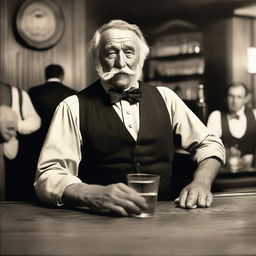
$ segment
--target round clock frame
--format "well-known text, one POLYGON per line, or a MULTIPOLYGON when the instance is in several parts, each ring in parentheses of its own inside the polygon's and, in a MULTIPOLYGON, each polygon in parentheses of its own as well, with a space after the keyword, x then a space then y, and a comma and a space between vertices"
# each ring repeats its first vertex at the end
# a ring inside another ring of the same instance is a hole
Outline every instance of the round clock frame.
POLYGON ((40 50, 44 49, 48 49, 56 44, 60 40, 63 35, 65 26, 64 21, 63 14, 61 8, 57 4, 57 3, 51 0, 27 0, 20 6, 17 12, 16 21, 16 25, 17 31, 23 42, 29 47, 40 50))

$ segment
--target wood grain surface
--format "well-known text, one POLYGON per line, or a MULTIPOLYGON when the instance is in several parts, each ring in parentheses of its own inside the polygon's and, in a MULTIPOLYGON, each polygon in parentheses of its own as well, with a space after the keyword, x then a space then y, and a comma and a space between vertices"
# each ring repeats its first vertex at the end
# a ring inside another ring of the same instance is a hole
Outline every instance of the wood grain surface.
POLYGON ((256 194, 242 195, 216 197, 211 208, 204 209, 186 210, 176 207, 173 202, 158 202, 155 218, 141 219, 131 217, 121 218, 95 215, 84 209, 74 209, 52 208, 34 203, 14 202, 0 202, 0 230, 0 255, 51 255, 55 256, 60 255, 99 255, 152 255, 156 256, 167 255, 256 255, 256 194))

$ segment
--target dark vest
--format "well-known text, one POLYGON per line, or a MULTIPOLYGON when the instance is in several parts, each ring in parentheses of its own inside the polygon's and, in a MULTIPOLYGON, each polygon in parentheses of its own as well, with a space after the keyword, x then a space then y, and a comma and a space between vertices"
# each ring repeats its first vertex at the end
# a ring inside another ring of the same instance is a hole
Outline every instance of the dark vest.
POLYGON ((173 135, 168 111, 162 98, 157 88, 140 83, 140 87, 142 91, 142 99, 139 106, 140 122, 140 128, 137 141, 133 139, 109 101, 108 96, 98 80, 92 85, 79 93, 78 94, 80 110, 80 128, 84 144, 81 149, 82 155, 82 160, 80 163, 78 177, 83 181, 90 184, 96 184, 107 185, 112 183, 127 182, 126 175, 129 173, 135 173, 140 172, 160 175, 159 200, 166 200, 170 198, 170 183, 172 160, 174 150, 173 141, 173 135))
POLYGON ((256 131, 256 121, 252 110, 245 108, 245 113, 247 121, 247 128, 245 133, 243 137, 239 139, 232 136, 229 128, 227 114, 222 112, 221 113, 222 134, 221 138, 226 148, 229 148, 233 146, 237 145, 238 147, 241 151, 241 156, 245 155, 246 154, 254 154, 254 152, 256 148, 256 141, 255 137, 256 131))

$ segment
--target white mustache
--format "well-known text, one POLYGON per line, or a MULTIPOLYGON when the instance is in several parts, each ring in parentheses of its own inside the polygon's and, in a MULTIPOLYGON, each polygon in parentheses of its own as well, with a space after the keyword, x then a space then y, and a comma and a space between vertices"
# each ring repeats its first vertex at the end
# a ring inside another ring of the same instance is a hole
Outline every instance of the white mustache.
POLYGON ((136 72, 132 70, 128 67, 127 66, 121 69, 115 68, 117 67, 112 68, 109 72, 101 72, 101 74, 99 74, 102 79, 106 81, 110 80, 113 76, 117 74, 122 73, 129 75, 135 75, 136 72))

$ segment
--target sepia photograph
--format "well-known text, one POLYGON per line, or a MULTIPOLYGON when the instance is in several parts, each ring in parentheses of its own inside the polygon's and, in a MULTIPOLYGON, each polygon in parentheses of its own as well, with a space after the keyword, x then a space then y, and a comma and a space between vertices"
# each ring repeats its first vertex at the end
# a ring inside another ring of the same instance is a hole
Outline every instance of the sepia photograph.
POLYGON ((31 0, 0 0, 0 256, 256 256, 256 31, 256 0, 31 0))

